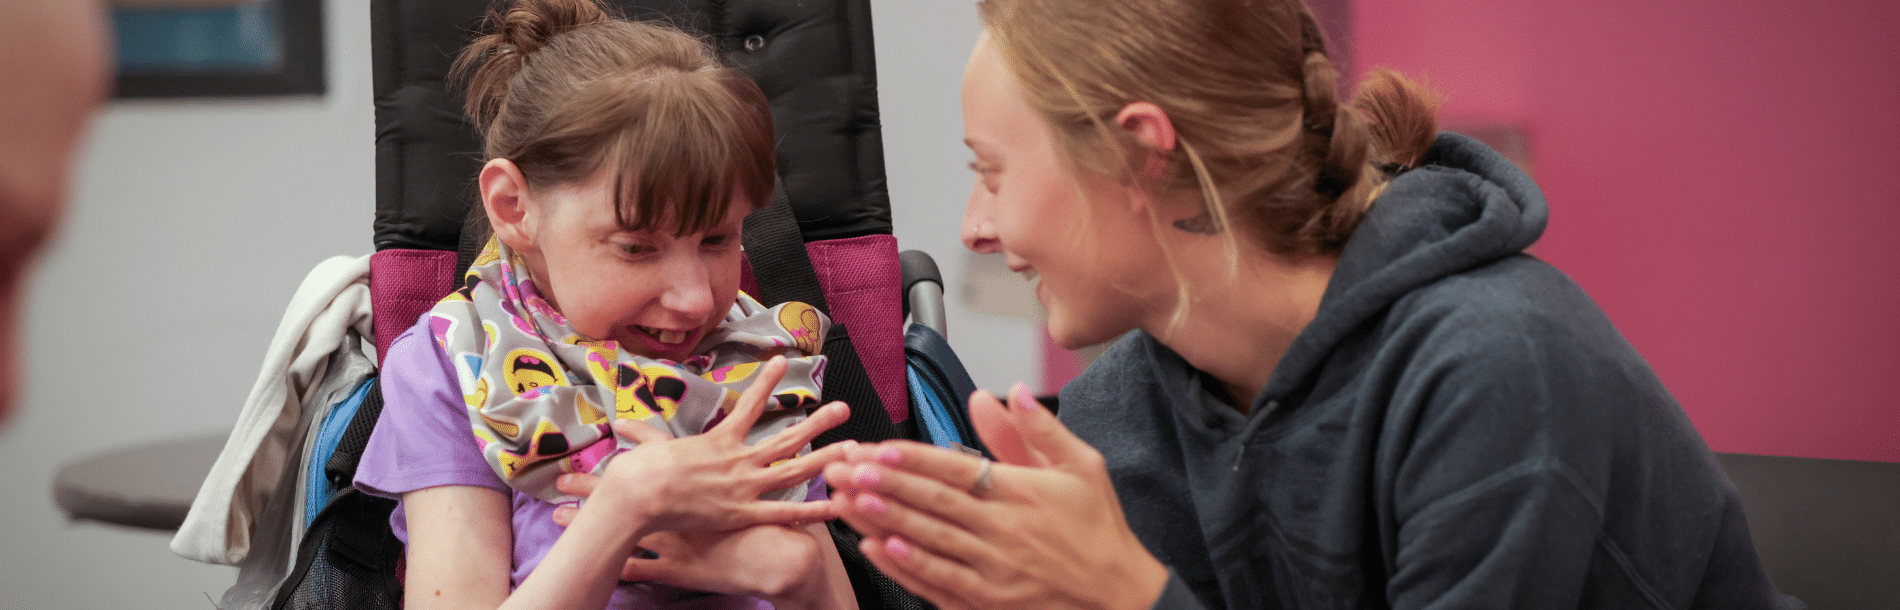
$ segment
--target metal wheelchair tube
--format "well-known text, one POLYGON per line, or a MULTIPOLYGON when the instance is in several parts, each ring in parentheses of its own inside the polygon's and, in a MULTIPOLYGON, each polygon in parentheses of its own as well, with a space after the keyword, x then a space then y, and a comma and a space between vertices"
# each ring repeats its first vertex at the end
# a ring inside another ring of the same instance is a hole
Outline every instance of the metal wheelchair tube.
POLYGON ((914 250, 900 252, 899 256, 905 290, 904 310, 911 322, 928 327, 947 339, 947 320, 944 303, 944 289, 941 274, 932 257, 925 252, 914 250))

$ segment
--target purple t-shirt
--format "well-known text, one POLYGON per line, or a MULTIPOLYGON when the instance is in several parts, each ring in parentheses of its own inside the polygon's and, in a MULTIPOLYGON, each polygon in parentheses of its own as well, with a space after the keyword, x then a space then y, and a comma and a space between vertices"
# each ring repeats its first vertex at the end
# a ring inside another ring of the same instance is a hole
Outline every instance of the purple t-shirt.
MULTIPOLYGON (((494 489, 511 497, 513 538, 512 586, 517 588, 536 567, 564 530, 551 519, 556 505, 512 489, 487 465, 473 432, 451 364, 427 334, 426 326, 416 325, 395 339, 383 361, 380 377, 385 405, 358 467, 354 486, 368 493, 400 500, 402 493, 435 486, 468 485, 494 489)), ((613 592, 608 609, 661 608, 672 610, 727 609, 770 609, 770 603, 749 597, 714 594, 656 583, 623 583, 613 592)), ((406 517, 400 502, 390 520, 397 539, 407 542, 406 517)), ((810 498, 824 498, 823 482, 813 480, 810 498)))

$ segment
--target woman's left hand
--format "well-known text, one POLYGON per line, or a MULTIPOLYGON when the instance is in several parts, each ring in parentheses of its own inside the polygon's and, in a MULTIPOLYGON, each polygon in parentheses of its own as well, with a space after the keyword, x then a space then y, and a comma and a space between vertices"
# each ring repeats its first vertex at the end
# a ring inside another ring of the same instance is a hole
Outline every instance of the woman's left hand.
POLYGON ((971 398, 971 413, 985 442, 1005 462, 991 463, 987 489, 980 479, 985 459, 906 440, 859 446, 847 452, 847 460, 825 468, 844 519, 866 536, 861 549, 880 569, 900 583, 944 608, 1068 607, 1081 608, 1148 608, 1166 585, 1167 569, 1137 540, 1125 520, 1100 453, 1076 437, 1018 385, 1007 407, 982 391, 971 398))

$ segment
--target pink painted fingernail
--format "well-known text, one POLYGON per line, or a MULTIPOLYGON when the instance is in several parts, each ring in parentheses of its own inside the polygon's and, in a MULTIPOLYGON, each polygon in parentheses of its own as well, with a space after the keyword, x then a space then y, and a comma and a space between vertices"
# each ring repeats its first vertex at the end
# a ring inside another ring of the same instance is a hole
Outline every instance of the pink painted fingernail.
POLYGON ((876 457, 877 461, 884 464, 894 466, 900 462, 901 458, 901 452, 895 447, 881 447, 878 451, 876 457))
POLYGON ((862 466, 858 468, 853 480, 861 487, 876 487, 881 481, 881 474, 876 467, 869 466, 862 466))
POLYGON ((872 494, 861 494, 858 499, 859 508, 866 513, 884 513, 888 507, 886 503, 877 496, 872 494))
POLYGON ((1011 387, 1011 401, 1020 409, 1036 409, 1042 407, 1040 403, 1028 389, 1026 385, 1019 382, 1011 387))
POLYGON ((886 552, 891 556, 898 559, 909 559, 912 553, 912 548, 908 543, 901 539, 896 537, 891 537, 886 540, 885 547, 886 552))

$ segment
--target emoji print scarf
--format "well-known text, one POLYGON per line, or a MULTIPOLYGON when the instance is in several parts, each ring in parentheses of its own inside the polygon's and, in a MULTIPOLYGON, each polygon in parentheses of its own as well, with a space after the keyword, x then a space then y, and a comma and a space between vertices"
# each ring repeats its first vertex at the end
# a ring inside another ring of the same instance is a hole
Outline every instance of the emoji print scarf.
MULTIPOLYGON (((452 363, 476 439, 487 462, 511 487, 555 504, 580 499, 555 490, 555 479, 567 472, 599 473, 612 456, 637 444, 614 435, 609 424, 614 418, 636 418, 681 437, 698 434, 718 423, 730 411, 765 359, 782 352, 789 365, 764 413, 745 438, 750 445, 803 419, 807 409, 817 405, 826 358, 818 354, 830 320, 810 305, 791 301, 768 309, 741 292, 721 325, 706 336, 685 363, 628 354, 612 340, 596 341, 578 335, 540 293, 521 258, 492 238, 466 274, 464 287, 440 301, 426 316, 433 338, 452 363)), ((795 500, 805 497, 804 486, 769 493, 764 499, 795 500)))

